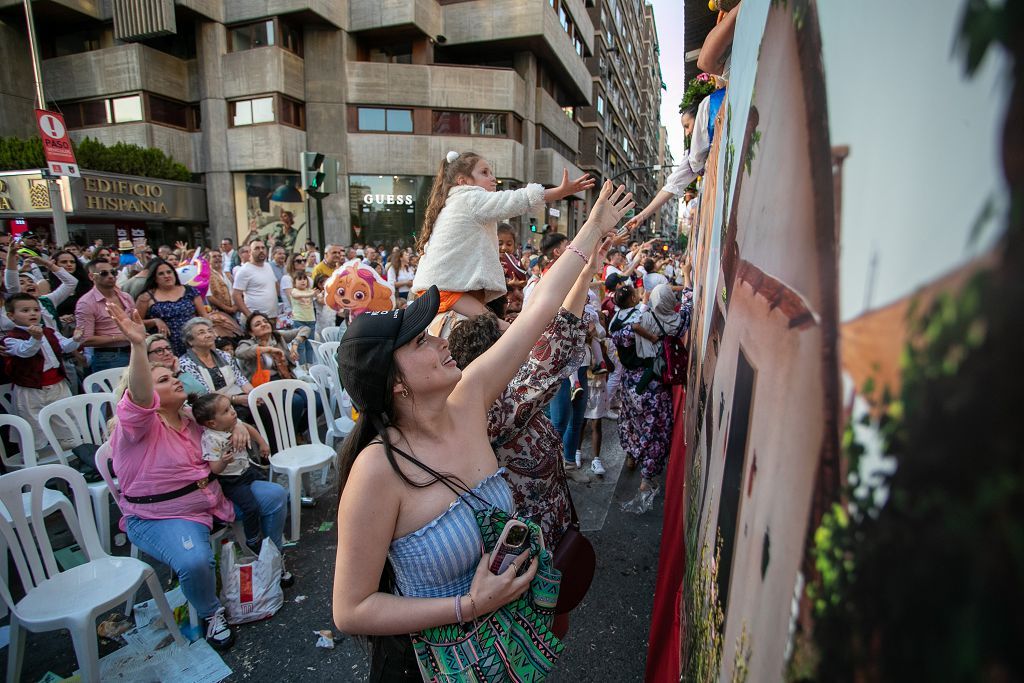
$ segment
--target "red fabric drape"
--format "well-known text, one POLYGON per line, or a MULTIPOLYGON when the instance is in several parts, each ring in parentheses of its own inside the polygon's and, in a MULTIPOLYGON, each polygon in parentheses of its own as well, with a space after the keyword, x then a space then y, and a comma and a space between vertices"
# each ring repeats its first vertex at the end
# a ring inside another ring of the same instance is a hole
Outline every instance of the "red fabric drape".
POLYGON ((648 683, 678 683, 680 670, 680 613, 685 560, 684 525, 686 465, 686 451, 684 435, 685 423, 683 412, 685 404, 685 389, 676 385, 673 396, 674 423, 665 484, 664 517, 654 601, 650 626, 645 678, 648 683))

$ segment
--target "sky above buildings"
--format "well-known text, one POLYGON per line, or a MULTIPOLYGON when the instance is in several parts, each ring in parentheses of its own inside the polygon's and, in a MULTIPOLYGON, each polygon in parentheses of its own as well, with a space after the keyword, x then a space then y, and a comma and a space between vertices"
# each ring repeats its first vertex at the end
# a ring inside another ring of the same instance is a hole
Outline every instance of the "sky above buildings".
POLYGON ((685 51, 683 43, 684 28, 682 0, 651 0, 654 10, 660 50, 660 61, 663 81, 667 86, 667 91, 662 91, 661 122, 667 129, 670 148, 674 158, 679 160, 685 147, 683 130, 679 120, 678 105, 682 99, 685 88, 684 71, 684 59, 685 51))

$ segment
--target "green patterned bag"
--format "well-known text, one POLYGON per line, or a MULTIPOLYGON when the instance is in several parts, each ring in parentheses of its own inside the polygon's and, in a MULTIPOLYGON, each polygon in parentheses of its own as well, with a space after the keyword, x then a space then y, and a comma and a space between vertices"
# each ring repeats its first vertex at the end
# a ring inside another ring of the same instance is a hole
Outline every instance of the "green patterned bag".
MULTIPOLYGON (((530 528, 531 556, 539 556, 539 567, 528 591, 515 601, 482 618, 464 625, 454 624, 431 628, 411 636, 421 673, 425 681, 440 683, 492 683, 496 682, 527 683, 543 681, 553 668, 565 646, 551 631, 562 573, 553 567, 551 552, 541 548, 539 527, 529 520, 519 519, 530 528)), ((476 510, 476 517, 487 553, 492 551, 504 526, 511 517, 501 509, 491 507, 485 510, 476 510)))

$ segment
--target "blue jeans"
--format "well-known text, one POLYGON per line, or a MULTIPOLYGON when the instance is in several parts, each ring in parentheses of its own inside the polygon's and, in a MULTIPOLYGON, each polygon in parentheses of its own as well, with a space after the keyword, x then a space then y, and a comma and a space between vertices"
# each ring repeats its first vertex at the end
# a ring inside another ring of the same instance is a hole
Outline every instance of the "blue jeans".
POLYGON ((106 369, 128 367, 130 355, 130 351, 127 347, 122 350, 118 350, 113 352, 100 349, 94 349, 90 368, 90 373, 95 373, 106 369))
MULTIPOLYGON (((299 349, 299 360, 300 364, 315 364, 316 358, 312 346, 308 340, 303 342, 299 349)), ((310 339, 314 338, 316 327, 316 321, 303 321, 295 319, 293 325, 294 328, 308 327, 310 331, 309 336, 310 339)))
POLYGON ((566 462, 575 462, 575 452, 580 447, 581 433, 588 397, 587 374, 587 367, 582 367, 576 372, 582 391, 575 400, 571 400, 572 378, 563 380, 558 392, 550 404, 550 417, 555 428, 563 436, 563 456, 566 462))
MULTIPOLYGON (((209 617, 221 606, 216 593, 215 559, 209 540, 210 530, 202 523, 181 519, 146 520, 131 516, 125 519, 127 534, 131 542, 149 556, 169 566, 177 574, 185 597, 195 608, 200 617, 209 617)), ((280 548, 287 509, 288 492, 280 485, 262 480, 254 481, 250 489, 260 505, 263 534, 280 548)))

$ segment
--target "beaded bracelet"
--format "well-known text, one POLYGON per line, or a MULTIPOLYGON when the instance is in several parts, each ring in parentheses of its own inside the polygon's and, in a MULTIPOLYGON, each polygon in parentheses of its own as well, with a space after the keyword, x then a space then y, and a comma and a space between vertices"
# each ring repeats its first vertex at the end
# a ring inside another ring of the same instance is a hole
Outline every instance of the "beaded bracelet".
POLYGON ((455 611, 457 623, 460 624, 464 623, 462 618, 461 599, 461 595, 457 595, 455 598, 455 611))
POLYGON ((569 251, 571 251, 579 256, 585 263, 589 263, 589 258, 579 249, 571 243, 569 243, 566 248, 569 251))

